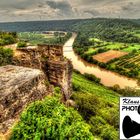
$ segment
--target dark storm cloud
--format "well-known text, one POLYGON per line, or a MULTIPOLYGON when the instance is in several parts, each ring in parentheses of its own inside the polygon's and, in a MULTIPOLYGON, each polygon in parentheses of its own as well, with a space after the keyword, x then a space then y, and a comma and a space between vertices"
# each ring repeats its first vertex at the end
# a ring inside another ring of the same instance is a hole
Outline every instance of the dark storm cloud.
POLYGON ((134 6, 134 3, 132 2, 128 3, 127 5, 123 6, 122 5, 122 10, 126 11, 133 10, 134 6))
POLYGON ((67 1, 54 1, 48 0, 50 1, 46 1, 46 4, 50 6, 52 9, 56 9, 60 10, 61 13, 65 15, 69 16, 73 14, 73 11, 71 6, 69 2, 67 1))
POLYGON ((70 4, 66 1, 49 1, 51 0, 45 2, 52 8, 57 9, 61 9, 64 10, 62 9, 66 10, 69 9, 67 10, 71 9, 71 8, 70 4))

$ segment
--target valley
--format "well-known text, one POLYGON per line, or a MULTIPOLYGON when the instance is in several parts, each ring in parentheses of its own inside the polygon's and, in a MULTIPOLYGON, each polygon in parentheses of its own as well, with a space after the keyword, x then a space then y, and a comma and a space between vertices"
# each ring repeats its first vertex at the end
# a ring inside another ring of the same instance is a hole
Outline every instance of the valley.
POLYGON ((119 97, 124 96, 140 96, 140 87, 139 83, 140 73, 140 22, 136 20, 112 19, 98 18, 96 19, 87 19, 41 22, 34 21, 36 22, 4 23, 6 24, 0 23, 0 29, 9 32, 0 32, 0 72, 1 70, 0 79, 0 139, 5 140, 16 140, 22 139, 30 140, 57 139, 102 140, 118 140, 119 136, 119 97))
POLYGON ((73 44, 77 36, 76 34, 72 34, 74 35, 68 40, 64 46, 63 50, 64 52, 64 56, 70 59, 71 60, 74 67, 74 69, 75 69, 81 72, 82 74, 87 73, 92 74, 101 79, 101 83, 106 86, 111 86, 118 85, 122 88, 128 87, 137 88, 138 88, 137 81, 133 79, 129 78, 126 77, 110 71, 108 70, 106 70, 97 66, 97 65, 89 63, 84 60, 77 55, 73 50, 73 44))

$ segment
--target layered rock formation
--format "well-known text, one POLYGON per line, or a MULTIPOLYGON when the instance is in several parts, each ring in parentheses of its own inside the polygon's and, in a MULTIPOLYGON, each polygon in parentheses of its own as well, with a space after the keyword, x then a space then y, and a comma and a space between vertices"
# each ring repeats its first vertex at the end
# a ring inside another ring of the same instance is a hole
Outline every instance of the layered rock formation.
POLYGON ((45 83, 45 75, 40 70, 27 68, 23 67, 14 66, 8 65, 9 66, 0 67, 0 112, 0 132, 5 133, 13 124, 17 118, 19 114, 23 109, 26 105, 33 101, 43 99, 48 93, 49 95, 49 89, 45 86, 44 81, 45 83))
POLYGON ((60 86, 64 95, 65 100, 69 99, 69 98, 71 94, 71 83, 72 69, 72 65, 70 61, 63 57, 63 47, 59 45, 39 45, 37 46, 31 46, 26 48, 18 49, 19 55, 16 55, 14 58, 13 63, 14 65, 23 66, 27 67, 40 69, 45 73, 46 77, 50 82, 51 83, 57 86, 60 86))
POLYGON ((70 98, 72 90, 71 87, 72 87, 71 83, 72 69, 73 68, 70 61, 69 60, 61 61, 53 61, 49 60, 51 61, 47 61, 47 67, 48 71, 47 72, 48 76, 48 80, 49 80, 51 84, 58 86, 60 86, 62 88, 62 92, 64 96, 64 99, 67 100, 70 98))

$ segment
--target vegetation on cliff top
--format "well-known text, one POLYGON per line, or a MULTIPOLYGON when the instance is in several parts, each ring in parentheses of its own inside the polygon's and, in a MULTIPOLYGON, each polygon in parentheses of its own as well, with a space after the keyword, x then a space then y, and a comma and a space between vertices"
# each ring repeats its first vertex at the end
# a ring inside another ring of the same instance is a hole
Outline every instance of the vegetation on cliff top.
POLYGON ((20 122, 14 127, 12 135, 11 140, 38 140, 49 139, 70 140, 68 139, 75 140, 77 139, 82 140, 93 140, 93 136, 91 132, 89 131, 90 129, 89 125, 85 123, 80 115, 72 108, 67 108, 62 104, 60 102, 58 98, 59 97, 51 97, 49 96, 42 101, 37 101, 28 106, 28 107, 22 114, 20 118, 20 122))
POLYGON ((7 65, 7 64, 11 64, 12 62, 13 55, 13 51, 11 49, 2 47, 3 46, 12 44, 17 42, 17 34, 14 32, 1 32, 0 30, 0 66, 7 65))
POLYGON ((16 43, 17 41, 17 34, 14 32, 0 32, 0 46, 2 46, 16 43))
POLYGON ((12 50, 8 48, 0 47, 0 66, 7 65, 7 64, 11 64, 12 62, 13 54, 13 50, 12 50))

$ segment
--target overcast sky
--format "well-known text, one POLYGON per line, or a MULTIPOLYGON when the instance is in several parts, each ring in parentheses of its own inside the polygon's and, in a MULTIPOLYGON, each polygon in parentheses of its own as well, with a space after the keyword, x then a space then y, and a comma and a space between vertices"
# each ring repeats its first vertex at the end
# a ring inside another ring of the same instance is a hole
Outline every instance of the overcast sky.
POLYGON ((19 21, 44 20, 61 19, 82 18, 107 17, 119 18, 117 17, 125 18, 140 18, 140 0, 0 0, 0 22, 13 21, 19 21))

